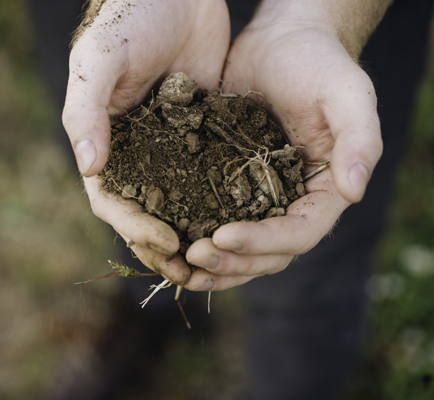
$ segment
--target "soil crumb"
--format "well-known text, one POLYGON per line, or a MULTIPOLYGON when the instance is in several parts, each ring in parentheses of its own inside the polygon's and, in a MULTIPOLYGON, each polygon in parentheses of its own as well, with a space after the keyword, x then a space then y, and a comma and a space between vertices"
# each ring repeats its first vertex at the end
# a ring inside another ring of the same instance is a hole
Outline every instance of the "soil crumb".
POLYGON ((108 163, 100 174, 105 191, 121 194, 124 198, 134 200, 143 206, 145 211, 168 223, 178 235, 181 243, 180 251, 183 255, 193 242, 204 237, 210 237, 219 226, 234 221, 254 221, 284 215, 287 206, 305 194, 302 175, 303 162, 300 153, 286 142, 279 127, 260 106, 246 96, 230 95, 221 95, 220 91, 208 92, 197 87, 197 83, 182 72, 171 74, 161 85, 158 95, 133 112, 112 122, 110 154, 108 163))

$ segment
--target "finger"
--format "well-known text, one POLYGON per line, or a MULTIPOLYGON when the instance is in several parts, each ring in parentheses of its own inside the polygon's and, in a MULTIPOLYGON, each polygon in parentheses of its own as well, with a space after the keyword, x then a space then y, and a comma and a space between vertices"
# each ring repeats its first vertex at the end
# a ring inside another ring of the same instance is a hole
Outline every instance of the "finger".
POLYGON ((98 35, 98 29, 93 29, 82 36, 73 49, 70 56, 70 72, 63 116, 63 123, 71 141, 76 157, 80 172, 85 176, 93 176, 102 170, 108 158, 110 134, 110 124, 108 110, 113 91, 119 79, 125 72, 128 66, 125 48, 118 46, 109 46, 102 41, 102 35, 98 35))
POLYGON ((381 156, 383 147, 382 143, 380 125, 376 105, 376 97, 373 85, 369 77, 355 64, 350 67, 355 70, 342 75, 347 77, 340 80, 338 84, 334 84, 326 90, 331 95, 324 103, 324 113, 332 134, 336 139, 331 158, 331 167, 335 184, 342 196, 352 203, 360 201, 364 194, 367 184, 378 161, 381 156))
POLYGON ((144 247, 132 242, 130 238, 118 232, 126 242, 130 244, 130 248, 141 262, 148 268, 161 275, 173 283, 182 286, 189 280, 192 271, 185 261, 184 257, 178 253, 174 255, 168 256, 148 248, 144 247))
POLYGON ((267 274, 273 274, 284 270, 293 257, 286 255, 257 255, 253 256, 249 255, 243 255, 228 251, 221 250, 216 247, 210 238, 205 238, 195 242, 188 250, 186 254, 186 258, 189 263, 204 269, 216 275, 233 276, 255 276, 267 274))
POLYGON ((145 212, 141 206, 132 200, 127 200, 118 195, 103 192, 101 186, 101 180, 97 177, 84 178, 85 185, 90 201, 93 212, 96 216, 114 227, 114 229, 134 242, 141 246, 149 247, 158 252, 167 255, 171 255, 176 253, 179 247, 179 240, 176 234, 167 224, 145 212))
POLYGON ((340 196, 333 184, 330 170, 327 169, 309 180, 306 186, 307 195, 292 203, 288 208, 285 216, 266 219, 258 222, 239 222, 227 224, 217 229, 212 238, 214 244, 218 249, 234 251, 239 254, 261 255, 283 254, 296 255, 303 254, 315 246, 332 228, 343 211, 350 204, 340 196))
POLYGON ((109 116, 120 115, 140 103, 161 72, 160 64, 166 62, 148 43, 154 43, 151 37, 143 32, 137 32, 137 20, 142 20, 140 26, 147 27, 151 24, 143 19, 146 13, 141 9, 129 17, 120 18, 123 8, 131 8, 126 3, 106 2, 102 6, 97 15, 73 47, 70 56, 70 71, 67 92, 63 114, 63 122, 75 152, 80 172, 85 176, 89 177, 99 173, 107 162, 109 150, 110 132, 109 116), (134 35, 140 34, 147 38, 138 51, 140 39, 134 35))
POLYGON ((220 291, 229 289, 238 286, 242 285, 259 276, 228 276, 230 277, 217 275, 202 269, 197 269, 193 271, 189 281, 185 286, 186 289, 193 291, 220 291))

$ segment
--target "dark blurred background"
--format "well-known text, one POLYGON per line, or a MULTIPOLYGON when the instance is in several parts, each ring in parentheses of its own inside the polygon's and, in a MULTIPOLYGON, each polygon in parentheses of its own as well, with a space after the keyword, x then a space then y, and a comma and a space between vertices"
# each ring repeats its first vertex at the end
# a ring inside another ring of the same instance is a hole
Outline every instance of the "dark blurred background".
MULTIPOLYGON (((118 258, 113 244, 115 233, 92 215, 75 166, 59 138, 60 100, 51 96, 45 77, 52 72, 41 67, 40 58, 43 47, 35 38, 30 9, 25 0, 2 0, 0 4, 0 399, 16 400, 41 398, 59 378, 59 369, 66 364, 86 378, 86 369, 92 369, 94 347, 112 333, 116 304, 122 301, 123 289, 115 278, 76 287, 73 283, 109 273, 108 259, 118 258)), ((432 60, 417 95, 409 139, 396 179, 393 200, 388 212, 388 228, 377 250, 378 268, 369 285, 369 295, 372 301, 370 326, 361 365, 351 381, 345 399, 401 400, 434 398, 434 91, 434 73, 432 60)), ((242 326, 243 307, 237 290, 213 294, 212 315, 215 330, 211 336, 180 329, 170 335, 158 360, 142 358, 143 364, 152 363, 143 373, 152 373, 148 391, 157 399, 237 399, 244 383, 244 364, 242 326)), ((133 387, 121 397, 125 400, 143 399, 144 390, 133 387)), ((206 298, 203 296, 203 318, 209 318, 206 312, 206 298)), ((162 291, 161 296, 173 296, 162 291)))

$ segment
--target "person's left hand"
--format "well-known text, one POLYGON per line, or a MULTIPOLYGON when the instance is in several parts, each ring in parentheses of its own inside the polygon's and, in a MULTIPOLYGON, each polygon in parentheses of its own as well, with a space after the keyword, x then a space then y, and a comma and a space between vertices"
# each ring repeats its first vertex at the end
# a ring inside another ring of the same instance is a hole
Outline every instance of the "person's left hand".
POLYGON ((63 116, 63 122, 72 144, 94 214, 112 226, 130 245, 135 254, 145 265, 174 283, 182 285, 190 278, 190 269, 181 255, 176 253, 179 247, 179 240, 175 232, 168 224, 145 212, 140 205, 119 195, 105 193, 101 186, 101 179, 96 175, 102 170, 108 159, 111 133, 110 118, 122 115, 138 106, 149 93, 154 85, 173 72, 183 71, 197 81, 199 87, 213 90, 218 86, 229 44, 230 31, 228 10, 224 0, 169 0, 161 1, 139 0, 90 1, 89 15, 70 56, 70 74, 63 116))
MULTIPOLYGON (((211 238, 204 238, 194 243, 185 255, 188 262, 201 268, 195 270, 185 288, 192 290, 223 290, 245 283, 258 276, 276 273, 284 269, 293 258, 310 250, 331 230, 341 214, 350 204, 361 200, 369 179, 382 151, 380 128, 376 107, 376 96, 371 80, 351 58, 330 29, 317 23, 310 23, 305 16, 303 23, 299 23, 295 14, 292 21, 274 18, 271 24, 255 21, 237 38, 229 54, 223 81, 233 84, 232 91, 241 94, 251 90, 262 93, 266 103, 266 107, 278 120, 292 145, 299 145, 305 161, 331 161, 331 166, 306 182, 306 195, 289 206, 285 216, 268 219, 257 222, 236 222, 220 227, 211 238)), ((305 174, 317 167, 307 166, 305 174)))

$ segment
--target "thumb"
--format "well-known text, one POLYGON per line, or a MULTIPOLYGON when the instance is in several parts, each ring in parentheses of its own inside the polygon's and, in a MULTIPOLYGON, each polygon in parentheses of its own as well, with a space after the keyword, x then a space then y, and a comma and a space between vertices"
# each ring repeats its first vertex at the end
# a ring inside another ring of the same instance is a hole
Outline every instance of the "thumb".
POLYGON ((85 34, 80 39, 74 47, 70 57, 70 72, 67 92, 62 119, 75 153, 79 169, 82 175, 89 177, 98 174, 106 164, 109 152, 110 132, 110 123, 108 110, 112 94, 119 79, 126 70, 126 59, 125 50, 121 48, 113 49, 109 52, 100 50, 96 38, 85 34))
POLYGON ((358 202, 362 199, 374 168, 381 156, 383 147, 379 120, 376 107, 376 97, 374 88, 370 78, 354 63, 355 73, 347 75, 347 79, 340 79, 338 87, 330 88, 328 93, 332 93, 332 98, 328 98, 324 103, 324 113, 335 142, 331 158, 331 168, 335 184, 340 194, 347 200, 353 203, 358 202))

